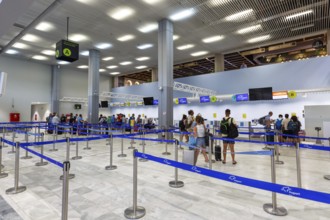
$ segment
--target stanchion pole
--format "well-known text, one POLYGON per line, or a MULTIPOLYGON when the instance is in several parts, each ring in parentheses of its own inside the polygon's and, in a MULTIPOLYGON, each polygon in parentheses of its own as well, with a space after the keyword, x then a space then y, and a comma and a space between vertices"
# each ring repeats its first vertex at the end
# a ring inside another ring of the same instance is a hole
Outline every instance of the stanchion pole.
MULTIPOLYGON (((91 150, 91 147, 89 147, 89 138, 88 140, 89 134, 89 130, 87 125, 86 136, 86 147, 82 149, 85 150, 91 150)), ((78 141, 77 144, 78 146, 78 141)))
MULTIPOLYGON (((12 150, 6 153, 11 154, 17 153, 16 152, 14 148, 14 146, 12 146, 12 150)), ((14 144, 15 140, 15 132, 13 129, 12 137, 12 141, 14 144)))
POLYGON ((62 213, 61 220, 67 220, 68 218, 68 209, 69 191, 69 185, 70 173, 69 175, 70 167, 70 163, 69 161, 65 161, 63 164, 63 177, 62 194, 62 213))
POLYGON ((300 152, 299 143, 294 143, 296 144, 295 148, 296 146, 296 157, 297 173, 297 186, 300 188, 302 188, 301 171, 301 167, 300 156, 300 152))
MULTIPOLYGON (((284 164, 284 162, 279 160, 279 154, 280 156, 279 149, 279 145, 277 144, 274 145, 276 154, 276 159, 275 164, 282 165, 284 164)), ((275 139, 278 143, 279 142, 279 138, 278 131, 276 131, 275 135, 276 133, 275 139)))
MULTIPOLYGON (((70 138, 73 138, 73 134, 74 126, 72 123, 71 130, 70 138)), ((75 143, 73 142, 71 142, 70 145, 75 145, 75 143)))
POLYGON ((209 169, 212 170, 212 161, 213 163, 212 156, 212 151, 214 142, 212 138, 214 137, 210 136, 209 137, 209 147, 208 151, 209 161, 209 169))
POLYGON ((34 142, 37 142, 37 129, 36 128, 38 127, 34 126, 34 142))
MULTIPOLYGON (((145 153, 145 147, 146 143, 145 145, 145 141, 146 140, 142 140, 142 153, 145 153)), ((139 161, 142 162, 147 162, 148 160, 144 158, 139 158, 139 161)), ((142 138, 144 139, 145 137, 145 132, 143 132, 142 138)))
MULTIPOLYGON (((44 159, 41 157, 40 158, 40 162, 38 162, 34 165, 39 166, 44 166, 48 164, 48 162, 42 160, 44 159)), ((43 144, 41 145, 40 154, 43 155, 44 151, 44 146, 43 144)), ((44 142, 44 133, 41 133, 41 142, 44 142)))
MULTIPOLYGON (((284 216, 288 214, 287 210, 283 207, 278 207, 277 202, 277 197, 275 192, 272 192, 272 203, 267 203, 263 205, 263 207, 264 211, 270 214, 277 216, 284 216)), ((275 166, 274 149, 272 146, 271 149, 272 153, 271 158, 271 175, 272 183, 276 184, 276 173, 275 166)))
POLYGON ((113 165, 113 135, 111 132, 108 140, 108 142, 110 146, 110 165, 105 167, 106 170, 113 170, 117 169, 117 166, 115 165, 113 165))
POLYGON ((40 142, 41 137, 40 136, 41 132, 40 134, 40 126, 41 126, 39 122, 38 129, 38 142, 40 142))
MULTIPOLYGON (((170 151, 169 153, 168 150, 168 145, 167 141, 165 143, 165 152, 162 153, 162 155, 171 155, 170 151)), ((165 127, 165 138, 164 136, 165 140, 168 140, 167 139, 168 135, 167 129, 165 127)))
POLYGON ((55 126, 55 130, 53 130, 53 133, 55 131, 55 134, 53 134, 53 148, 48 151, 51 151, 53 152, 58 151, 58 148, 57 150, 55 146, 57 139, 57 133, 56 124, 55 126))
MULTIPOLYGON (((66 138, 67 143, 66 152, 66 161, 70 161, 70 138, 66 138)), ((69 174, 68 178, 71 179, 75 178, 75 174, 69 174)), ((64 177, 62 174, 60 177, 60 180, 63 180, 64 178, 64 177)))
POLYGON ((77 140, 76 145, 76 155, 70 159, 75 160, 76 160, 83 159, 81 158, 83 157, 78 155, 79 147, 79 143, 77 140))
POLYGON ((26 186, 19 186, 19 162, 20 156, 19 158, 20 150, 20 144, 18 141, 15 146, 16 153, 15 156, 15 172, 14 183, 14 187, 6 190, 6 194, 17 194, 25 191, 26 190, 26 186))
MULTIPOLYGON (((121 154, 118 155, 118 157, 125 157, 128 155, 124 154, 124 148, 123 150, 124 146, 124 139, 122 136, 121 141, 121 154)), ((124 135, 124 132, 121 134, 124 135)))
MULTIPOLYGON (((329 180, 330 180, 330 175, 324 175, 324 179, 329 180)), ((330 145, 330 138, 328 139, 329 141, 329 147, 330 145)))
POLYGON ((136 148, 133 152, 133 206, 128 208, 124 211, 124 216, 128 219, 139 219, 145 216, 146 212, 145 208, 137 205, 137 184, 138 166, 137 157, 135 156, 135 152, 137 152, 136 148))
POLYGON ((248 126, 249 136, 248 134, 249 138, 249 142, 251 139, 251 134, 252 130, 251 125, 251 121, 248 122, 248 126))
MULTIPOLYGON (((3 137, 1 138, 5 139, 6 129, 3 125, 2 129, 3 137)), ((8 147, 8 145, 7 147, 3 141, 2 148, 4 148, 8 147)))
POLYGON ((2 136, 0 139, 0 179, 3 178, 7 177, 8 175, 8 173, 4 173, 3 174, 2 169, 4 166, 2 164, 2 148, 4 147, 2 147, 4 143, 3 140, 2 136))
MULTIPOLYGON (((175 175, 175 180, 169 182, 169 186, 173 188, 180 188, 184 186, 184 182, 183 181, 179 181, 178 178, 178 169, 176 166, 174 169, 175 172, 174 177, 175 175)), ((179 141, 176 139, 175 140, 175 161, 178 161, 178 145, 179 141)))
MULTIPOLYGON (((33 157, 31 156, 30 155, 29 157, 28 152, 29 151, 25 150, 25 156, 21 157, 21 159, 30 159, 33 157)), ((29 141, 27 130, 26 129, 25 138, 26 143, 30 142, 29 141)), ((28 146, 25 147, 28 148, 28 146)))

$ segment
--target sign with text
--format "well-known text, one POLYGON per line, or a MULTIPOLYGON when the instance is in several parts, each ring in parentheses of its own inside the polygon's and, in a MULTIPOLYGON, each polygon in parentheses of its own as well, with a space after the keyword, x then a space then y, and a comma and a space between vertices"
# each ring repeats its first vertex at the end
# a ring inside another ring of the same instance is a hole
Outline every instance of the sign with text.
POLYGON ((188 104, 187 98, 178 98, 179 105, 180 104, 188 104))
POLYGON ((62 41, 57 42, 55 52, 55 56, 57 60, 67 61, 69 62, 73 62, 79 59, 79 44, 65 40, 60 40, 62 41))
POLYGON ((208 96, 201 96, 200 99, 200 103, 209 103, 210 101, 210 97, 208 96))
POLYGON ((158 105, 159 104, 159 100, 155 100, 154 98, 153 103, 153 105, 158 105))
POLYGON ((249 100, 249 96, 246 92, 245 94, 237 94, 236 97, 236 102, 247 101, 249 100))

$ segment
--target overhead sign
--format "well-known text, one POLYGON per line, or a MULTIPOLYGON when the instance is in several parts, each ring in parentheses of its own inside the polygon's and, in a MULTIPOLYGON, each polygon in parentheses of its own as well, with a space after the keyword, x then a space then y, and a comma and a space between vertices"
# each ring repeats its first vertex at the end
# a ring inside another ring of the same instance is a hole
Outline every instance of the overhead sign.
POLYGON ((249 100, 249 96, 246 92, 245 94, 237 94, 235 97, 236 102, 247 101, 249 100))
POLYGON ((200 99, 200 103, 209 103, 210 101, 210 96, 201 96, 200 99))
POLYGON ((79 59, 79 44, 65 40, 61 40, 56 44, 55 55, 56 59, 70 62, 73 62, 79 59))
POLYGON ((278 92, 273 92, 273 100, 286 99, 288 99, 288 92, 286 91, 280 91, 278 92))
POLYGON ((215 96, 211 96, 210 101, 213 103, 217 101, 217 97, 215 96))
POLYGON ((159 100, 154 99, 153 101, 153 105, 158 105, 159 104, 159 100))
POLYGON ((297 93, 296 92, 292 90, 293 91, 289 91, 288 93, 288 97, 292 99, 296 98, 297 97, 297 93))
POLYGON ((181 104, 188 104, 187 98, 178 98, 178 103, 181 104))

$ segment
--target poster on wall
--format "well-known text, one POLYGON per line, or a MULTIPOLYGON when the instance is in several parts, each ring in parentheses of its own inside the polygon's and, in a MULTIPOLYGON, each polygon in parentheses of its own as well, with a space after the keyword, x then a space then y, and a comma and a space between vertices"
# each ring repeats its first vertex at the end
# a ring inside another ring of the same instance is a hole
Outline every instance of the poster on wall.
POLYGON ((213 113, 213 118, 217 118, 217 113, 213 113))
POLYGON ((210 96, 200 96, 200 103, 209 103, 210 101, 210 96))
POLYGON ((187 98, 178 98, 178 103, 181 104, 188 104, 187 98))

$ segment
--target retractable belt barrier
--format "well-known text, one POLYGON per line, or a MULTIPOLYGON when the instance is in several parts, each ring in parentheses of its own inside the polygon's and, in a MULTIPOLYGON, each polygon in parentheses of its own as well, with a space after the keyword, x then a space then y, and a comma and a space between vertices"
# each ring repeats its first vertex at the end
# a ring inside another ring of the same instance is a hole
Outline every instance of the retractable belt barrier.
POLYGON ((238 142, 255 143, 260 144, 275 145, 279 145, 294 146, 294 144, 293 143, 283 142, 268 142, 260 141, 248 140, 234 139, 228 138, 216 137, 212 136, 214 137, 211 137, 211 139, 216 140, 233 141, 238 142))

